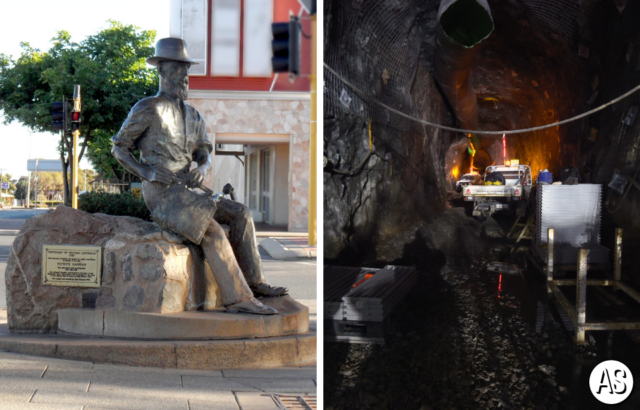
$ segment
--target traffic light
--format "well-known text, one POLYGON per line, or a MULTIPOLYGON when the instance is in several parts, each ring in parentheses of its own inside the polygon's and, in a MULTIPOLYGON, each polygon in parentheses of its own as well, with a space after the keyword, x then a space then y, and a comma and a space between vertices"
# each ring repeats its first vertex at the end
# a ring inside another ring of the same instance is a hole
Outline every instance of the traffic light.
POLYGON ((272 64, 273 72, 277 73, 284 72, 288 72, 294 75, 300 75, 300 34, 301 28, 298 16, 291 16, 290 22, 284 23, 272 23, 272 64))
POLYGON ((80 129, 81 117, 80 119, 81 109, 81 99, 80 92, 81 88, 80 85, 74 85, 74 94, 73 99, 74 105, 73 109, 71 113, 71 130, 76 131, 80 129))
POLYGON ((59 102, 53 102, 51 106, 52 124, 52 132, 60 131, 67 132, 67 116, 68 108, 66 100, 59 102))
POLYGON ((78 111, 72 111, 71 114, 71 131, 79 130, 81 121, 80 116, 80 112, 78 111))

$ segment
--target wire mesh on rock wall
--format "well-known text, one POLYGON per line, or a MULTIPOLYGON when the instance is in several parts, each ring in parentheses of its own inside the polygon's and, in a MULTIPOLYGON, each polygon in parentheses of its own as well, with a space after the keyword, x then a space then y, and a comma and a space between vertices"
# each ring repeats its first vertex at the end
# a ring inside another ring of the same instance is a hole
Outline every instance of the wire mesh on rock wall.
MULTIPOLYGON (((405 113, 418 116, 414 109, 410 91, 419 63, 428 64, 430 69, 435 43, 435 17, 440 0, 357 0, 353 1, 325 1, 325 25, 331 28, 325 30, 324 62, 364 93, 405 113)), ((324 108, 325 116, 336 116, 347 113, 355 115, 366 120, 370 118, 401 130, 408 130, 416 126, 412 121, 397 115, 375 104, 372 99, 361 96, 325 69, 324 108)))

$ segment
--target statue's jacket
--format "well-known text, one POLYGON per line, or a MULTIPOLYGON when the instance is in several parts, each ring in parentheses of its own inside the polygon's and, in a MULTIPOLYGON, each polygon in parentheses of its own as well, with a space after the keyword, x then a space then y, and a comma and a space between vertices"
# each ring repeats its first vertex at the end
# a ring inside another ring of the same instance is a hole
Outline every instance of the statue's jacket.
POLYGON ((189 171, 192 161, 196 161, 202 156, 209 155, 213 147, 207 136, 205 122, 198 111, 180 100, 161 92, 157 95, 140 100, 132 109, 118 134, 112 138, 113 144, 133 151, 140 149, 140 163, 151 168, 163 167, 176 173, 178 180, 170 186, 157 182, 143 181, 142 192, 145 203, 151 213, 153 220, 165 229, 181 235, 199 245, 216 211, 216 207, 210 198, 196 193, 185 187, 186 175, 189 171))

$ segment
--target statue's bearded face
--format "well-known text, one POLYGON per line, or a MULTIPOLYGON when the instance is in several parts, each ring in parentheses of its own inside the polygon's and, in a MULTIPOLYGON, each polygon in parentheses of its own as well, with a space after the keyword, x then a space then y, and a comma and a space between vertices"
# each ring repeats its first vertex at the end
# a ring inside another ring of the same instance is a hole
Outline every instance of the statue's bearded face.
POLYGON ((186 100, 188 95, 188 88, 189 80, 188 75, 189 63, 174 61, 161 61, 158 65, 158 71, 161 78, 161 84, 164 91, 182 100, 186 100))

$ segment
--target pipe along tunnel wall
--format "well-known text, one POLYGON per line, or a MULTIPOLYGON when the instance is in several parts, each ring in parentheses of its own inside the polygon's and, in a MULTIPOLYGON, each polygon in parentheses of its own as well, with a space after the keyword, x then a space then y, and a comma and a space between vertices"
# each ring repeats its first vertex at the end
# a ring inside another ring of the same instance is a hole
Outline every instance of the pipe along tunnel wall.
MULTIPOLYGON (((418 246, 416 227, 423 223, 447 217, 447 191, 452 190, 452 179, 468 172, 470 164, 466 136, 426 126, 402 117, 378 105, 374 99, 419 119, 450 126, 459 126, 452 106, 433 80, 439 0, 326 0, 324 4, 325 22, 325 63, 369 97, 363 97, 325 69, 324 112, 324 154, 329 162, 324 173, 324 235, 325 259, 331 263, 372 266, 397 261, 412 264, 443 256, 429 245, 418 246), (350 176, 333 171, 354 169, 369 154, 369 123, 375 154, 350 176)), ((625 8, 610 0, 583 0, 581 5, 572 0, 488 0, 495 26, 490 36, 481 43, 468 81, 475 92, 479 130, 512 130, 547 124, 568 118, 605 103, 640 83, 640 2, 626 2, 625 8)), ((604 184, 605 198, 611 190, 606 187, 616 168, 631 177, 640 165, 640 119, 629 125, 621 124, 632 106, 640 106, 640 94, 636 94, 591 116, 566 125, 507 137, 507 156, 530 165, 534 173, 547 167, 557 179, 561 166, 577 166, 584 181, 604 184)), ((633 189, 616 214, 603 213, 602 236, 604 245, 612 249, 614 227, 624 227, 623 271, 631 275, 640 258, 633 250, 640 244, 640 191, 633 189)), ((501 136, 481 136, 475 163, 479 167, 502 162, 501 136)), ((457 224, 451 237, 460 238, 462 226, 457 224)), ((640 286, 640 274, 626 279, 640 286)))

